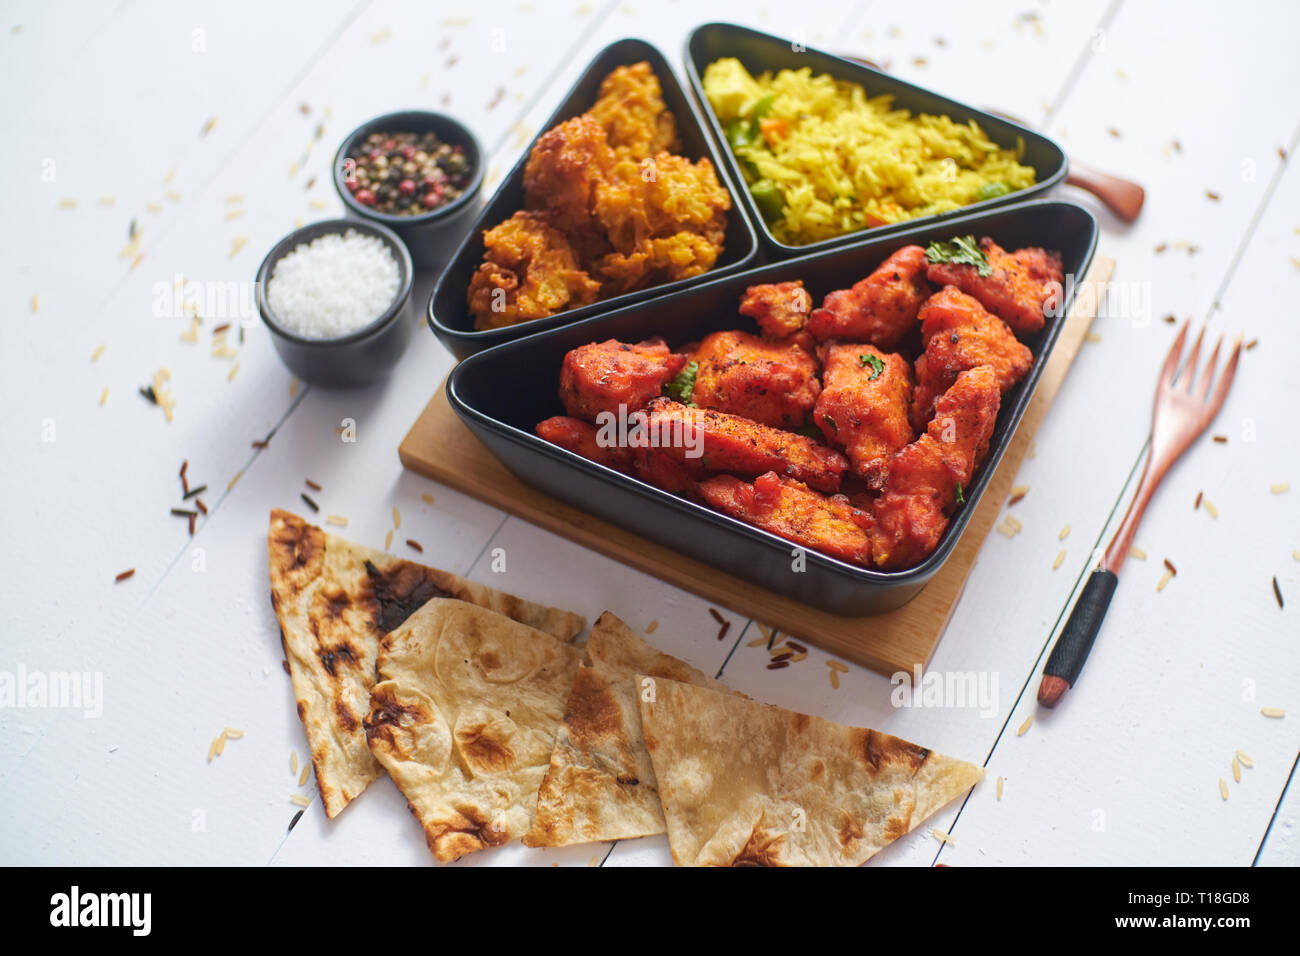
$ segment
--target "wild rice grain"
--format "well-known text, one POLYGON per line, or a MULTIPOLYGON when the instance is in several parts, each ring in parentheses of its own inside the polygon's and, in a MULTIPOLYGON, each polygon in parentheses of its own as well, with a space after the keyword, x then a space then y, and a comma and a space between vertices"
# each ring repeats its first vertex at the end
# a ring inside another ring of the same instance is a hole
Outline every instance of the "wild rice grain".
POLYGON ((1278 605, 1281 610, 1285 607, 1283 598, 1276 576, 1273 576, 1272 583, 1273 592, 1278 605))
POLYGON ((317 503, 305 493, 301 493, 300 496, 305 503, 311 508, 314 513, 318 513, 320 509, 317 503))
POLYGON ((1015 505, 1025 497, 1030 490, 1030 486, 1014 486, 1011 491, 1011 496, 1008 501, 1008 507, 1015 505))
POLYGON ((1212 441, 1216 443, 1222 444, 1226 444, 1228 441, 1228 437, 1225 435, 1212 435, 1212 441))
POLYGON ((806 654, 808 649, 804 646, 794 641, 787 639, 786 646, 798 653, 806 654))
POLYGON ((722 624, 727 620, 723 616, 717 609, 710 607, 709 610, 710 615, 714 618, 717 623, 722 624))
POLYGON ((788 667, 789 665, 788 661, 784 660, 770 662, 765 669, 772 670, 783 669, 788 667))
POLYGON ((727 619, 722 625, 718 633, 717 638, 718 642, 724 640, 731 626, 731 622, 727 619))
POLYGON ((131 568, 118 573, 115 577, 115 583, 120 583, 132 577, 135 573, 135 569, 131 568))
POLYGON ((196 498, 195 503, 196 507, 201 514, 205 515, 209 512, 207 508, 200 498, 196 498))
POLYGON ((187 490, 183 496, 185 500, 195 497, 203 492, 207 490, 208 485, 204 484, 195 488, 187 490))
POLYGON ((1177 573, 1175 566, 1167 559, 1163 559, 1163 565, 1171 575, 1176 575, 1177 573))
POLYGON ((294 827, 295 827, 305 811, 306 810, 300 809, 294 814, 288 827, 288 832, 291 832, 294 827))
POLYGON ((1200 507, 1203 500, 1203 491, 1198 491, 1197 495, 1194 501, 1194 510, 1198 510, 1200 507))
POLYGON ((310 479, 306 479, 305 484, 310 488, 315 491, 322 491, 322 486, 316 482, 310 479))
POLYGON ((407 546, 420 553, 424 552, 422 546, 416 541, 412 539, 406 539, 407 546))

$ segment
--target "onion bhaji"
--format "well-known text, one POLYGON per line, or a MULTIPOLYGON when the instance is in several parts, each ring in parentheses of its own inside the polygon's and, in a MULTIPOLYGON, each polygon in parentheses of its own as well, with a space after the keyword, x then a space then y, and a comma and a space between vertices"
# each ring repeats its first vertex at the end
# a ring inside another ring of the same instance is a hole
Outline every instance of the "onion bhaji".
POLYGON ((469 306, 479 329, 495 328, 550 315, 562 310, 589 304, 597 300, 600 285, 580 267, 578 257, 564 233, 550 225, 544 213, 518 213, 484 234, 485 260, 474 273, 468 291, 469 306))
POLYGON ((930 290, 926 280, 925 250, 921 246, 911 245, 898 250, 868 276, 847 289, 833 291, 826 296, 820 309, 813 310, 808 319, 807 328, 817 340, 841 339, 872 344, 884 351, 892 351, 915 325, 918 311, 930 290))
POLYGON ((1060 304, 1064 274, 1060 253, 1033 247, 1023 248, 1009 254, 988 236, 978 242, 992 270, 988 276, 980 276, 977 266, 947 262, 928 265, 928 279, 939 285, 951 285, 974 297, 988 310, 1006 322, 1018 336, 1024 337, 1040 331, 1045 323, 1045 308, 1052 303, 1060 304))
POLYGON ((823 388, 816 404, 814 419, 830 444, 844 449, 856 474, 874 486, 894 453, 912 440, 914 434, 909 419, 913 389, 911 368, 903 357, 895 353, 886 354, 870 345, 838 344, 825 349, 823 355, 823 388))
POLYGON ((675 119, 664 103, 657 78, 647 62, 616 69, 604 79, 596 104, 586 113, 557 125, 537 140, 524 167, 525 211, 484 233, 485 260, 471 281, 467 300, 478 329, 492 328, 538 318, 605 298, 704 273, 713 267, 723 251, 730 198, 707 157, 695 162, 669 151, 678 148, 675 119), (522 255, 518 250, 524 232, 530 248, 540 245, 549 256, 522 255), (542 221, 556 234, 539 235, 542 221))
POLYGON ((697 491, 704 502, 728 515, 772 533, 803 547, 863 566, 871 565, 870 513, 854 506, 842 494, 827 498, 798 481, 768 471, 750 484, 730 475, 719 475, 701 483, 697 491))
POLYGON ((679 373, 687 362, 687 355, 672 353, 661 337, 634 344, 623 343, 613 339, 576 348, 566 354, 561 368, 559 396, 569 416, 594 423, 601 412, 627 413, 642 409, 660 394, 663 387, 679 373))
POLYGON ((947 286, 927 300, 920 311, 924 352, 916 361, 916 386, 912 414, 913 426, 920 432, 930 419, 935 400, 951 386, 960 372, 982 365, 992 366, 1002 393, 1008 390, 1028 372, 1033 362, 1032 352, 1017 340, 1010 328, 1000 319, 986 310, 976 299, 952 286, 947 286))
POLYGON ((663 152, 675 152, 678 148, 675 118, 663 101, 660 84, 649 63, 643 61, 632 65, 618 67, 605 77, 600 86, 597 100, 587 114, 606 129, 610 147, 638 160, 663 152))
POLYGON ((961 372, 951 387, 936 401, 935 414, 925 434, 896 453, 889 466, 882 495, 875 502, 871 535, 873 559, 881 570, 899 570, 916 565, 933 552, 946 528, 957 498, 958 487, 966 485, 986 455, 1002 397, 996 373, 989 365, 961 372))
POLYGON ((706 336, 692 356, 698 367, 692 398, 697 405, 749 418, 759 423, 794 430, 803 427, 822 390, 816 359, 797 344, 774 343, 742 331, 719 331, 706 336))

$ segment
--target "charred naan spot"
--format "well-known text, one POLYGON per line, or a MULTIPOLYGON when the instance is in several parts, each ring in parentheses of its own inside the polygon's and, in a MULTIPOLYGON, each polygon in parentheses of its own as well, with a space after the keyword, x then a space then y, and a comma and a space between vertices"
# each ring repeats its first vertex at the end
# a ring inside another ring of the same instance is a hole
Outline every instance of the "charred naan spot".
POLYGON ((331 620, 342 619, 351 602, 347 593, 341 589, 335 589, 329 593, 321 595, 321 601, 323 605, 322 612, 324 616, 331 620))
POLYGON ((452 597, 450 593, 438 587, 430 575, 429 570, 419 565, 399 560, 388 563, 382 571, 367 559, 365 566, 375 599, 378 605, 377 617, 378 629, 385 633, 396 629, 412 614, 430 600, 436 597, 452 597))
POLYGON ((619 784, 621 785, 634 787, 639 785, 640 781, 638 777, 630 775, 619 775, 616 779, 619 784))
POLYGON ((856 743, 859 757, 865 765, 878 773, 887 763, 900 762, 906 764, 914 774, 928 758, 931 751, 896 737, 869 730, 858 731, 859 738, 856 743))
POLYGON ((575 684, 563 719, 575 737, 600 738, 617 734, 622 725, 622 715, 614 698, 600 680, 592 672, 590 668, 581 668, 575 676, 575 684))
POLYGON ((847 814, 842 814, 840 821, 837 834, 841 846, 847 848, 852 843, 864 837, 864 831, 857 821, 847 814))
POLYGON ((904 817, 892 816, 886 821, 883 832, 885 843, 891 842, 900 838, 910 832, 911 809, 909 806, 904 817))
POLYGON ((449 823, 425 827, 426 840, 432 852, 442 861, 450 862, 468 853, 507 842, 508 838, 506 828, 487 820, 473 807, 461 806, 456 808, 457 820, 449 823))
POLYGON ((305 720, 306 710, 304 701, 298 700, 296 706, 298 715, 300 720, 305 720))
POLYGON ((301 582, 308 576, 301 573, 303 569, 319 566, 323 561, 325 549, 325 534, 321 529, 308 524, 296 516, 277 510, 273 515, 269 541, 269 553, 273 580, 277 580, 295 592, 301 589, 301 582))
POLYGON ((358 663, 358 658, 353 648, 345 642, 331 648, 323 648, 318 652, 322 664, 331 677, 337 676, 336 671, 338 666, 342 665, 356 667, 358 663))
POLYGON ((825 764, 820 760, 816 760, 812 763, 809 774, 811 782, 820 782, 825 776, 825 764))
POLYGON ((778 851, 784 839, 784 835, 775 835, 761 828, 761 824, 756 824, 747 842, 732 861, 731 867, 775 867, 780 865, 778 851))
POLYGON ((335 701, 333 707, 335 714, 338 719, 339 724, 348 734, 353 733, 358 730, 361 726, 355 715, 348 706, 346 702, 340 699, 335 701))
POLYGON ((478 655, 479 662, 484 671, 489 672, 497 670, 501 667, 501 661, 498 655, 492 650, 485 650, 478 655))
POLYGON ((515 760, 515 753, 507 743, 494 737, 488 727, 482 724, 456 727, 456 739, 458 747, 465 760, 479 772, 497 772, 505 770, 512 766, 515 760))
POLYGON ((811 723, 811 718, 807 715, 796 713, 792 715, 791 728, 792 732, 796 734, 801 734, 808 730, 811 723))

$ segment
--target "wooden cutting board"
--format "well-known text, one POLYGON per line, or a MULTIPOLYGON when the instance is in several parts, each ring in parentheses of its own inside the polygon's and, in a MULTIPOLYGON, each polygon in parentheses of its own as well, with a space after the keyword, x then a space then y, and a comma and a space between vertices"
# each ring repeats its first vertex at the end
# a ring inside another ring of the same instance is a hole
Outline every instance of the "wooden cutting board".
POLYGON ((981 546, 997 519, 1032 440, 1082 346, 1114 268, 1115 260, 1097 255, 1085 280, 1079 285, 1076 299, 1030 404, 981 501, 946 563, 914 600, 892 612, 863 618, 837 616, 756 586, 595 517, 532 488, 509 472, 454 414, 440 386, 399 447, 400 460, 408 468, 576 542, 781 631, 885 674, 926 666, 944 631, 981 546))

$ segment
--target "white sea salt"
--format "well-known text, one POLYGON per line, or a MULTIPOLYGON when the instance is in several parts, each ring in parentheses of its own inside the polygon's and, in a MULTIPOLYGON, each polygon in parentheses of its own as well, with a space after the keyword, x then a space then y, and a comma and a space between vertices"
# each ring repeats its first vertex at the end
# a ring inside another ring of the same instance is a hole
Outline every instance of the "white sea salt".
POLYGON ((288 331, 305 338, 318 339, 338 338, 359 330, 372 322, 387 310, 397 296, 400 286, 400 267, 388 247, 381 239, 350 229, 343 234, 331 233, 299 245, 277 262, 267 286, 267 301, 277 323, 288 331))

